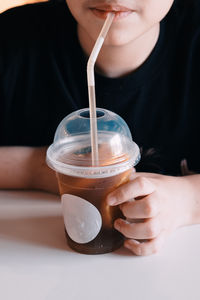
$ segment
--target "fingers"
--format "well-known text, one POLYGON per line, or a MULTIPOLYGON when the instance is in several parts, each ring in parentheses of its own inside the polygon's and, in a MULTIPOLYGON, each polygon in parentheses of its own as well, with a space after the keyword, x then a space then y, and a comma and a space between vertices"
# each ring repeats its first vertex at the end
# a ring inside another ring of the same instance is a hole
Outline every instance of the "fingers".
POLYGON ((154 192, 155 191, 155 187, 151 180, 145 177, 140 176, 129 182, 123 185, 118 188, 113 192, 108 195, 107 200, 108 205, 118 205, 125 202, 137 197, 141 196, 145 196, 150 194, 154 192))
POLYGON ((159 236, 146 242, 143 242, 141 243, 135 240, 130 239, 125 241, 123 246, 130 250, 136 255, 140 256, 144 256, 154 254, 158 252, 159 252, 162 247, 167 236, 166 232, 164 231, 162 232, 161 232, 159 236))
POLYGON ((159 198, 156 193, 154 193, 152 194, 147 196, 140 200, 134 200, 121 204, 120 207, 121 211, 122 211, 124 216, 128 218, 136 219, 139 218, 139 219, 150 218, 157 216, 159 214, 161 207, 161 202, 159 198))
POLYGON ((156 237, 160 234, 162 228, 160 222, 159 218, 151 218, 153 219, 148 219, 144 222, 140 223, 130 223, 125 220, 121 219, 117 219, 114 224, 115 229, 122 233, 125 237, 133 239, 152 239, 156 237))

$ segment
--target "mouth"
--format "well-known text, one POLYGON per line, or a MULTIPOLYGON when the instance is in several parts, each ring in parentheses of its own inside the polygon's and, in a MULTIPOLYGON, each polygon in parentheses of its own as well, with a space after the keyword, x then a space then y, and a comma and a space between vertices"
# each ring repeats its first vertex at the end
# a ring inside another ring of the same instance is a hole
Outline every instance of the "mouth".
POLYGON ((111 12, 115 14, 115 18, 114 20, 120 19, 128 16, 134 12, 135 11, 131 9, 123 6, 117 5, 101 5, 94 7, 90 8, 93 14, 98 17, 102 19, 106 19, 107 15, 111 12))

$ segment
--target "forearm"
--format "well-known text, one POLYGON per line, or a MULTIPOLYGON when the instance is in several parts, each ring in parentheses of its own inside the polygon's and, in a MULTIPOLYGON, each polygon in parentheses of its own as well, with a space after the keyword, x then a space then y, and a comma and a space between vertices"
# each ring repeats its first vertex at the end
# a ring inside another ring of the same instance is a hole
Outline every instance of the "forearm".
POLYGON ((58 192, 57 184, 55 174, 52 170, 48 168, 45 162, 46 148, 42 147, 41 148, 25 147, 0 147, 0 189, 37 189, 44 190, 55 193, 58 192))

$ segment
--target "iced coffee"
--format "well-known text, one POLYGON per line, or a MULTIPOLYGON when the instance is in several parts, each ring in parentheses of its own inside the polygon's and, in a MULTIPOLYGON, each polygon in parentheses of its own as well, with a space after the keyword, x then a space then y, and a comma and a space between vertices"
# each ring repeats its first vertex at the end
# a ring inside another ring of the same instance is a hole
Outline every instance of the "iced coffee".
MULTIPOLYGON (((95 238, 91 241, 86 243, 78 243, 73 240, 66 231, 66 234, 70 247, 79 252, 89 254, 97 254, 101 253, 110 252, 120 247, 123 243, 123 236, 119 232, 114 229, 113 225, 114 221, 118 218, 123 217, 119 207, 112 207, 107 205, 105 201, 107 195, 120 185, 128 181, 131 170, 128 170, 124 172, 113 176, 94 178, 87 178, 71 176, 57 173, 59 188, 61 196, 64 195, 74 195, 86 200, 96 207, 100 213, 102 220, 102 225, 99 232, 95 238)), ((64 162, 66 160, 63 158, 59 158, 64 162)), ((79 214, 80 212, 76 213, 79 214)))
POLYGON ((132 171, 133 166, 138 162, 140 156, 138 147, 133 141, 129 130, 125 122, 118 116, 111 112, 101 109, 97 120, 98 126, 98 140, 99 166, 92 165, 91 152, 91 146, 87 113, 88 108, 71 114, 62 121, 57 130, 53 144, 49 148, 47 154, 47 162, 56 172, 62 201, 62 205, 66 236, 69 246, 76 251, 87 254, 97 254, 110 252, 120 247, 123 243, 124 238, 119 232, 114 229, 113 224, 117 218, 123 217, 119 207, 112 207, 107 205, 105 201, 107 195, 121 185, 127 182, 132 171))

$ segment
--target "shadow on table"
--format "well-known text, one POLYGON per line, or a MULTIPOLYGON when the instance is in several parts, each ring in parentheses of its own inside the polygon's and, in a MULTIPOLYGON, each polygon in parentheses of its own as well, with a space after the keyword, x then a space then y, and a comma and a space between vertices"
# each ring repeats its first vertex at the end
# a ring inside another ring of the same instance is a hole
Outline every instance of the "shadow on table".
POLYGON ((4 238, 9 240, 22 241, 29 244, 48 247, 49 248, 71 251, 67 244, 65 237, 63 220, 61 216, 48 216, 46 217, 32 217, 24 218, 6 219, 0 220, 0 238, 4 238))
MULTIPOLYGON (((20 218, 0 219, 0 238, 4 238, 10 240, 21 242, 19 241, 29 244, 41 246, 56 249, 72 252, 72 250, 68 247, 65 236, 63 219, 62 216, 49 216, 45 217, 34 217, 20 218)), ((113 255, 124 256, 134 256, 130 251, 122 247, 116 251, 112 253, 113 255)))

